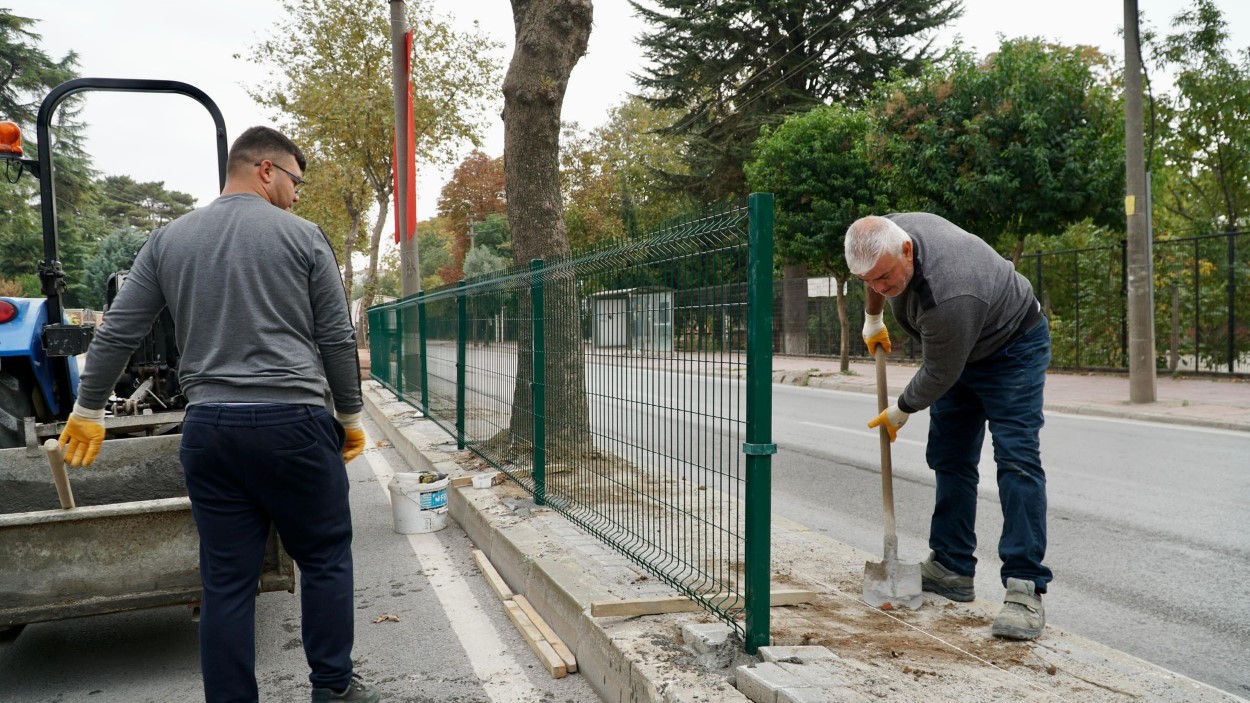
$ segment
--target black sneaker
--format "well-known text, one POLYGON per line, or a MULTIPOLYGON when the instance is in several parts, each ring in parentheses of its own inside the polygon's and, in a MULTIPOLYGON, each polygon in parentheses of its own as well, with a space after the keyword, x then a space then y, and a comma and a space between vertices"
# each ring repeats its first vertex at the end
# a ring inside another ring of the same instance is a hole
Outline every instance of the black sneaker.
POLYGON ((329 703, 335 701, 348 701, 360 703, 377 703, 380 699, 380 691, 362 680, 358 674, 353 673, 349 684, 346 690, 337 693, 329 688, 313 688, 311 699, 313 703, 329 703))
POLYGON ((959 575, 950 570, 935 560, 935 553, 931 552, 928 558, 921 564, 922 586, 923 591, 932 592, 953 601, 962 602, 970 602, 974 600, 974 582, 972 577, 959 575))

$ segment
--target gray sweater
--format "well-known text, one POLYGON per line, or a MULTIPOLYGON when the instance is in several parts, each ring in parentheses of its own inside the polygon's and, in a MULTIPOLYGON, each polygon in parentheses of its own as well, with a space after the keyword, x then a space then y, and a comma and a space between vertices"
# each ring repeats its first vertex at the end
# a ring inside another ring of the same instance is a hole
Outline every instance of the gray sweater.
POLYGON ((153 232, 137 256, 131 271, 90 344, 88 362, 80 380, 78 401, 85 409, 103 408, 115 382, 141 338, 147 334, 160 310, 167 305, 175 321, 176 341, 181 354, 178 376, 189 404, 226 402, 324 405, 324 388, 328 380, 337 412, 352 413, 362 410, 356 342, 338 265, 330 244, 319 227, 252 194, 225 195, 153 232))
POLYGON ((1038 321, 1037 303, 1029 281, 983 240, 938 216, 926 213, 905 213, 886 216, 912 237, 914 257, 914 276, 903 293, 889 300, 894 317, 910 335, 922 344, 923 365, 897 400, 900 410, 911 413, 928 407, 954 385, 968 363, 981 361, 1003 347, 1026 320, 1038 321))

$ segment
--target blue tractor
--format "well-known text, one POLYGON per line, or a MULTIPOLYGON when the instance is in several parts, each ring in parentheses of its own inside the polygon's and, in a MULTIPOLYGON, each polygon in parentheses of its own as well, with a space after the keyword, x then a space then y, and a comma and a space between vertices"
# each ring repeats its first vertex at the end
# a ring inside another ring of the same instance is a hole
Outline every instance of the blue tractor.
MULTIPOLYGON (((224 187, 227 149, 225 123, 216 104, 203 91, 182 82, 158 80, 81 78, 58 85, 42 101, 36 120, 38 158, 25 159, 18 125, 0 121, 0 168, 11 183, 25 173, 39 180, 44 253, 38 265, 41 298, 0 297, 0 449, 25 446, 33 450, 44 438, 57 435, 77 396, 79 366, 76 357, 86 352, 95 327, 67 317, 63 301, 66 275, 59 257, 54 170, 50 129, 56 108, 68 97, 86 91, 109 91, 182 94, 196 100, 208 110, 215 124, 219 183, 224 187)), ((177 382, 178 351, 174 342, 172 317, 163 310, 145 341, 137 349, 118 383, 106 426, 111 436, 163 433, 175 430, 181 421, 183 400, 177 382)), ((108 278, 105 311, 126 279, 124 270, 108 278)))

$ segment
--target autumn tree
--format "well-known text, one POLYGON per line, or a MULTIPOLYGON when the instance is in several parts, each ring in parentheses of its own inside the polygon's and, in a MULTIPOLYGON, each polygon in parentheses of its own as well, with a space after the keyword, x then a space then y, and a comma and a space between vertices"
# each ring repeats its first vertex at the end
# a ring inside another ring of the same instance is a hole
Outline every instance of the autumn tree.
POLYGON ((353 167, 349 161, 328 158, 316 144, 307 153, 309 167, 299 201, 292 210, 297 214, 320 225, 336 251, 341 253, 345 291, 353 291, 355 284, 354 255, 362 244, 369 245, 372 241, 364 237, 366 221, 370 208, 375 205, 374 192, 365 171, 353 167))
MULTIPOLYGON (((559 161, 562 106, 571 72, 586 50, 591 30, 593 10, 591 0, 512 0, 516 45, 504 82, 505 166, 508 222, 512 237, 514 262, 525 266, 534 258, 549 259, 569 255, 570 249, 563 214, 559 161)), ((550 326, 547 335, 547 407, 560 408, 561 422, 547 430, 553 460, 563 452, 586 452, 591 446, 583 353, 574 282, 570 277, 547 281, 547 316, 563 315, 573 321, 550 326)), ((518 346, 518 363, 513 408, 533 408, 530 386, 534 368, 531 332, 523 324, 518 346)), ((532 440, 531 414, 516 412, 511 419, 511 436, 532 440)), ((532 317, 523 309, 521 319, 532 317)))
MULTIPOLYGON (((368 327, 364 309, 371 304, 376 287, 381 238, 387 221, 393 186, 393 134, 394 122, 389 13, 386 2, 359 3, 352 0, 282 0, 285 16, 267 39, 254 46, 249 59, 272 70, 276 80, 251 89, 252 98, 275 111, 279 123, 300 145, 315 146, 319 155, 363 176, 372 200, 373 221, 368 242, 370 267, 365 273, 365 299, 357 329, 368 327)), ((479 146, 486 116, 499 79, 499 65, 491 53, 501 47, 478 30, 458 33, 444 17, 435 16, 428 1, 416 0, 406 3, 407 23, 413 30, 412 82, 416 156, 421 163, 450 164, 464 140, 479 146)), ((352 189, 353 180, 330 179, 352 189)), ((336 205, 347 202, 342 193, 332 200, 336 205)), ((366 344, 365 334, 358 334, 359 343, 366 344)))
POLYGON ((492 214, 499 215, 506 212, 505 179, 503 157, 492 158, 478 150, 473 150, 455 169, 450 179, 443 187, 438 202, 438 212, 444 223, 454 236, 451 252, 451 260, 437 273, 445 282, 455 282, 464 277, 464 261, 471 244, 472 228, 492 214))
POLYGON ((837 284, 837 308, 841 331, 841 370, 849 369, 849 321, 843 289, 851 279, 843 255, 844 235, 850 224, 861 216, 889 212, 892 208, 887 181, 872 163, 867 146, 870 123, 867 111, 834 105, 819 108, 792 117, 774 129, 765 128, 755 146, 754 159, 746 164, 747 183, 752 190, 775 193, 775 232, 777 257, 788 263, 782 291, 784 353, 802 355, 808 352, 808 302, 806 277, 809 269, 832 274, 837 284))

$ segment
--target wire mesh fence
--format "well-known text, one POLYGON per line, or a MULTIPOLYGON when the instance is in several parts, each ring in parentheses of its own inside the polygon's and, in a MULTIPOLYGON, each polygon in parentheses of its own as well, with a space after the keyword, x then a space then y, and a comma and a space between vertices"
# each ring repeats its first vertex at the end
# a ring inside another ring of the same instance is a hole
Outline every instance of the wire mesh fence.
MULTIPOLYGON (((1250 374, 1250 234, 1235 231, 1194 237, 1153 241, 1156 358, 1159 370, 1173 373, 1250 374)), ((1016 268, 1029 279, 1051 323, 1053 369, 1126 370, 1128 341, 1124 247, 1122 242, 1111 245, 1022 254, 1016 268)), ((863 322, 863 286, 858 280, 842 281, 830 276, 786 279, 775 281, 775 318, 781 322, 774 328, 773 349, 778 354, 820 357, 841 356, 844 346, 849 357, 868 356, 860 334, 863 322)), ((920 350, 887 315, 885 321, 897 343, 894 356, 916 360, 920 350)))
POLYGON ((417 406, 459 441, 533 494, 536 501, 558 511, 741 632, 748 652, 768 643, 771 422, 772 195, 753 194, 746 205, 723 206, 690 215, 635 240, 585 254, 510 270, 369 309, 373 377, 417 406))

